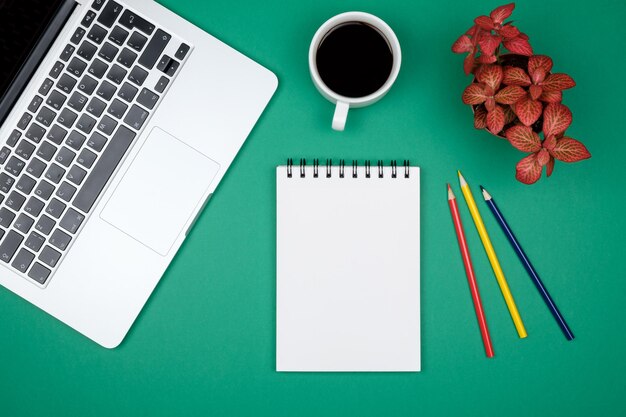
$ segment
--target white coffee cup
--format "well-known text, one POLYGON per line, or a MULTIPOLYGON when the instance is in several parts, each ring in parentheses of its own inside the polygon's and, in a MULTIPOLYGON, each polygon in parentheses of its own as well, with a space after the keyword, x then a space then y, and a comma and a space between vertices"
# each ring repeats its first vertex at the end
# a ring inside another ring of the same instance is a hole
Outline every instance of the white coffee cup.
POLYGON ((317 30, 311 42, 309 52, 309 69, 314 84, 320 93, 327 99, 336 104, 332 125, 333 130, 344 131, 349 108, 363 107, 374 103, 383 97, 389 90, 395 81, 399 72, 401 64, 401 51, 399 42, 393 30, 381 19, 368 13, 352 11, 339 14, 329 19, 317 30), (337 26, 349 22, 362 22, 376 28, 386 39, 391 49, 393 60, 391 71, 386 81, 377 91, 362 97, 347 97, 339 94, 329 88, 321 78, 316 65, 316 56, 320 45, 325 36, 337 26))

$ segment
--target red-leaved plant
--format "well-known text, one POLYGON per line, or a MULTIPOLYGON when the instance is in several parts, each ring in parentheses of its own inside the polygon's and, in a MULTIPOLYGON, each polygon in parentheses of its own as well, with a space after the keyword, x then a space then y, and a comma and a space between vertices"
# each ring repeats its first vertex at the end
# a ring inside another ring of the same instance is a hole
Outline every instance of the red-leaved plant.
POLYGON ((574 80, 567 74, 551 72, 553 64, 551 58, 543 55, 534 55, 528 37, 509 22, 503 22, 512 14, 515 4, 511 3, 494 9, 489 16, 480 16, 474 20, 475 24, 452 44, 452 51, 456 53, 467 53, 464 62, 464 73, 474 75, 473 81, 462 94, 462 101, 474 109, 474 128, 486 129, 494 135, 504 137, 517 149, 531 154, 522 159, 516 166, 516 179, 528 185, 539 180, 545 165, 548 178, 553 172, 555 159, 565 162, 575 162, 592 157, 582 142, 565 136, 565 131, 572 123, 572 114, 568 107, 562 104, 562 91, 576 86, 574 80), (503 47, 510 53, 502 54, 503 47), (543 132, 543 139, 538 135, 543 132))

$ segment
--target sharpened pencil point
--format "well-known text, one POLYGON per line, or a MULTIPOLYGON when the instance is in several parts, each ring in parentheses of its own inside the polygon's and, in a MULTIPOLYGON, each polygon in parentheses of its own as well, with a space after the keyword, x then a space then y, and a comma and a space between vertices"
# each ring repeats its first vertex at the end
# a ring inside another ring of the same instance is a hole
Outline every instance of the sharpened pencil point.
POLYGON ((492 199, 492 197, 491 196, 484 187, 480 186, 480 187, 482 191, 483 196, 486 202, 487 201, 492 199))
POLYGON ((451 200, 455 199, 454 193, 453 192, 449 183, 447 184, 448 196, 448 200, 451 200))
POLYGON ((468 184, 467 183, 464 178, 460 171, 460 170, 457 171, 459 179, 459 180, 461 187, 462 187, 468 184))

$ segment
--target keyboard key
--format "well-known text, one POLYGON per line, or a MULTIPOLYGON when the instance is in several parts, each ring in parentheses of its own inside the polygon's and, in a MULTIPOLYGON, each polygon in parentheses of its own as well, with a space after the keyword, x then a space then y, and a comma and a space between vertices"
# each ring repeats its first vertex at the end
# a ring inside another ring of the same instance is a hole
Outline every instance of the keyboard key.
POLYGON ((172 58, 167 55, 163 55, 158 63, 156 67, 159 71, 166 72, 167 67, 169 66, 172 61, 172 58))
POLYGON ((19 250, 19 251, 11 265, 20 272, 25 274, 34 258, 34 254, 23 248, 19 250))
POLYGON ((8 193, 10 190, 15 181, 14 179, 5 173, 0 173, 0 191, 5 192, 3 193, 8 193))
POLYGON ((47 201, 54 191, 54 186, 48 182, 44 180, 41 180, 35 190, 35 195, 47 201))
POLYGON ((86 168, 91 168, 97 157, 97 155, 91 151, 87 149, 83 149, 79 155, 77 159, 77 163, 78 163, 86 168))
POLYGON ((102 10, 97 20, 100 23, 105 26, 110 28, 117 18, 121 12, 123 8, 117 3, 115 1, 109 0, 106 5, 102 10))
POLYGON ((137 93, 138 89, 127 82, 125 82, 121 87, 119 90, 117 95, 121 98, 130 103, 134 98, 137 93))
POLYGON ((149 114, 150 113, 137 105, 133 105, 125 117, 124 122, 126 123, 138 131, 140 129, 146 120, 149 114))
POLYGON ((5 146, 0 151, 0 165, 4 164, 10 154, 10 150, 9 148, 5 146))
POLYGON ((61 254, 50 246, 45 246, 40 254, 38 258, 40 260, 44 263, 52 268, 54 268, 61 256, 61 254))
POLYGON ((28 173, 36 178, 39 178, 42 174, 46 167, 46 164, 37 158, 34 158, 29 164, 26 170, 28 173))
POLYGON ((118 51, 118 48, 108 42, 105 42, 98 53, 99 56, 109 62, 112 62, 114 58, 118 51))
POLYGON ((109 71, 107 75, 107 78, 117 84, 120 84, 124 79, 127 73, 127 71, 120 66, 116 64, 114 64, 109 71))
POLYGON ((80 47, 77 52, 77 55, 86 60, 86 61, 90 61, 93 57, 97 51, 97 47, 91 43, 87 41, 83 41, 80 47))
POLYGON ((128 68, 130 68, 136 59, 137 58, 137 54, 133 52, 129 49, 128 48, 124 48, 120 53, 117 59, 117 62, 128 68))
POLYGON ((5 167, 5 170, 17 177, 21 172, 25 165, 24 161, 14 156, 11 156, 8 162, 5 167))
POLYGON ((28 160, 32 155, 35 149, 35 146, 29 142, 25 140, 22 140, 17 147, 15 151, 15 153, 23 158, 23 159, 28 160))
POLYGON ((4 207, 0 208, 0 226, 7 228, 10 226, 13 221, 16 215, 7 209, 7 208, 4 207))
POLYGON ((190 46, 184 43, 182 43, 175 54, 175 58, 180 59, 178 60, 183 60, 185 57, 190 48, 190 46))
POLYGON ((19 193, 15 191, 12 191, 7 198, 5 202, 5 205, 10 208, 17 212, 18 211, 20 210, 24 203, 26 199, 24 196, 19 193))
POLYGON ((69 208, 63 217, 60 223, 60 227, 73 234, 77 231, 80 226, 85 218, 85 216, 72 208, 69 208))
POLYGON ((149 69, 153 69, 154 65, 161 55, 161 54, 172 37, 168 33, 158 28, 154 35, 146 47, 146 48, 141 56, 138 61, 140 64, 149 69))
POLYGON ((105 2, 107 0, 95 0, 92 2, 92 6, 91 6, 94 10, 99 11, 105 2))
POLYGON ((145 88, 141 92, 137 98, 137 103, 141 104, 149 109, 153 109, 157 102, 159 98, 159 96, 153 92, 145 88))
POLYGON ((128 41, 128 45, 135 50, 139 52, 143 48, 147 41, 147 37, 144 36, 137 32, 134 32, 128 41))
POLYGON ((73 44, 78 45, 78 44, 86 32, 84 28, 78 27, 72 36, 70 40, 73 44))
POLYGON ((64 103, 67 97, 56 90, 54 90, 50 95, 46 101, 46 104, 50 106, 56 110, 60 110, 64 103))
POLYGON ((87 111, 97 117, 98 117, 102 114, 106 107, 106 104, 101 100, 95 97, 93 97, 89 103, 87 107, 87 111))
POLYGON ((153 24, 147 21, 143 18, 128 10, 125 10, 119 20, 119 23, 129 29, 135 28, 143 32, 148 35, 152 34, 155 28, 153 24))
POLYGON ((57 155, 56 154, 55 161, 66 167, 69 167, 73 160, 76 155, 76 154, 67 148, 63 146, 57 155))
POLYGON ((45 177, 51 181, 56 184, 58 184, 65 174, 66 171, 61 167, 54 163, 50 165, 50 166, 46 172, 45 177))
MULTIPOLYGON (((133 131, 124 126, 120 126, 104 151, 80 190, 73 201, 73 205, 85 213, 89 212, 115 169, 125 154, 136 135, 133 131)), ((64 228, 72 233, 75 231, 64 228)), ((70 213, 71 208, 66 215, 70 213)), ((61 225, 63 228, 63 220, 61 225)))
POLYGON ((62 62, 58 61, 57 61, 49 73, 49 76, 56 80, 63 70, 65 66, 62 62))
POLYGON ((140 86, 143 84, 148 74, 149 73, 138 66, 135 66, 128 77, 130 81, 140 86))
POLYGON ((56 125, 53 125, 48 134, 46 137, 51 141, 56 144, 61 144, 63 140, 67 134, 67 130, 64 129, 58 125, 54 124, 56 125))
POLYGON ((87 134, 89 134, 95 125, 96 124, 96 120, 88 115, 87 114, 83 114, 79 119, 77 123, 76 124, 76 128, 87 134))
POLYGON ((67 62, 72 55, 75 49, 75 48, 73 45, 67 44, 62 53, 60 57, 60 59, 64 61, 65 62, 67 62))
POLYGON ((107 138, 99 133, 98 132, 94 132, 88 141, 87 144, 89 147, 99 152, 103 149, 105 144, 106 144, 107 138))
POLYGON ((58 191, 54 194, 57 196, 61 199, 67 202, 69 202, 75 193, 77 188, 73 186, 67 182, 63 181, 57 190, 58 191))
POLYGON ((32 119, 32 115, 30 113, 26 112, 25 112, 20 119, 17 124, 17 127, 22 130, 25 129, 28 124, 31 120, 32 119))
POLYGON ((155 87, 155 90, 159 93, 163 93, 169 82, 169 78, 168 78, 165 76, 161 76, 155 87))
POLYGON ((53 80, 47 78, 42 84, 39 89, 38 92, 45 97, 50 90, 54 83, 53 80))
POLYGON ((33 225, 34 223, 34 219, 22 213, 17 217, 17 219, 14 224, 15 229, 24 234, 27 234, 33 225))
POLYGON ((36 232, 32 231, 28 237, 25 242, 25 246, 30 249, 36 252, 42 247, 44 242, 45 242, 45 237, 42 236, 36 232))
POLYGON ((39 147, 37 150, 37 156, 38 156, 46 161, 50 161, 55 154, 57 150, 57 148, 53 145, 46 141, 44 141, 39 147))
POLYGON ((28 273, 29 277, 37 282, 42 285, 44 284, 49 276, 51 271, 36 261, 33 266, 28 273))
POLYGON ((15 146, 15 145, 21 136, 20 130, 14 129, 7 139, 6 144, 11 147, 15 146))
POLYGON ((61 230, 57 228, 53 233, 49 239, 49 243, 57 248, 62 251, 66 249, 69 244, 71 240, 71 236, 67 234, 61 230))
POLYGON ((88 70, 89 73, 99 79, 103 77, 106 72, 108 68, 108 65, 104 62, 98 59, 95 59, 88 70))
POLYGON ((12 230, 11 229, 0 245, 0 258, 3 262, 8 263, 12 258, 23 240, 23 236, 12 230))
POLYGON ((111 135, 113 131, 117 125, 116 121, 110 117, 105 115, 100 121, 98 125, 98 129, 108 135, 111 135))
POLYGON ((73 75, 77 77, 81 76, 87 66, 87 63, 76 57, 74 57, 70 62, 68 65, 67 70, 73 75))
POLYGON ((29 176, 24 174, 20 177, 20 178, 16 184, 16 189, 27 195, 30 194, 36 183, 36 181, 29 176))
POLYGON ((36 230, 45 235, 49 235, 49 234, 57 223, 54 220, 49 217, 45 215, 42 215, 37 223, 35 227, 36 230))
POLYGON ((87 95, 90 95, 95 89, 98 83, 98 81, 87 75, 85 75, 79 83, 78 85, 78 89, 83 93, 87 95))
POLYGON ((115 26, 109 35, 108 39, 114 43, 120 46, 123 45, 124 42, 128 36, 129 32, 119 26, 115 26))
POLYGON ((66 205, 59 200, 55 198, 51 198, 53 199, 51 200, 46 208, 46 213, 50 214, 53 217, 57 219, 61 216, 66 207, 66 205))
POLYGON ((129 106, 125 104, 121 101, 117 99, 114 99, 112 103, 110 105, 107 111, 110 114, 119 119, 123 116, 126 111, 128 107, 129 106))
POLYGON ((116 90, 116 87, 112 84, 106 81, 103 81, 97 91, 96 94, 101 97, 105 100, 110 100, 114 94, 116 90))
POLYGON ((48 127, 52 124, 56 116, 56 113, 48 108, 44 106, 45 107, 42 107, 40 111, 36 117, 36 120, 45 126, 48 127))
POLYGON ((87 35, 87 38, 99 45, 105 38, 107 34, 107 31, 99 25, 95 24, 92 28, 87 35))
POLYGON ((66 178, 71 182, 77 185, 80 185, 84 179, 86 175, 86 171, 76 165, 74 165, 70 170, 66 178))
POLYGON ((36 95, 31 101, 31 102, 28 107, 28 111, 34 113, 36 112, 43 101, 43 98, 39 96, 36 95))
MULTIPOLYGON (((34 197, 30 197, 24 208, 25 212, 30 214, 35 217, 37 217, 41 212, 45 204, 40 200, 34 197)), ((39 248, 35 249, 33 250, 38 250, 39 248)))
POLYGON ((95 18, 96 15, 97 14, 92 11, 88 11, 83 18, 82 22, 81 20, 81 25, 82 25, 88 28, 91 24, 95 18))
POLYGON ((77 117, 78 117, 76 113, 72 111, 67 108, 64 108, 61 112, 57 120, 60 124, 68 128, 72 127, 77 117))
POLYGON ((169 76, 174 76, 180 64, 177 60, 173 59, 171 59, 171 60, 166 68, 164 72, 169 76))
POLYGON ((26 132, 25 135, 27 138, 37 143, 39 143, 45 134, 45 129, 37 124, 33 123, 26 132))
POLYGON ((66 74, 63 74, 57 84, 57 86, 59 89, 67 94, 69 94, 72 90, 76 84, 76 79, 75 79, 70 76, 66 74))
POLYGON ((68 106, 79 112, 82 111, 82 110, 87 102, 87 97, 84 95, 76 91, 72 95, 68 101, 68 106))

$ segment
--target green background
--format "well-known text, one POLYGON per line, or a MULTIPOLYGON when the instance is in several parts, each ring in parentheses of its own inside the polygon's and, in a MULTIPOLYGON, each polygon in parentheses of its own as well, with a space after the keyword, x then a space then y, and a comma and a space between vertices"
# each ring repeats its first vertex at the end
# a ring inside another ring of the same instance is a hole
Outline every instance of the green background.
POLYGON ((488 13, 499 2, 369 0, 317 2, 161 0, 164 5, 273 70, 280 80, 278 91, 125 341, 115 351, 102 348, 0 287, 0 414, 6 416, 82 416, 163 415, 241 416, 560 415, 625 415, 626 332, 623 317, 626 277, 622 236, 626 230, 623 211, 624 121, 624 51, 626 6, 623 1, 520 1, 512 18, 530 37, 535 51, 553 56, 556 71, 569 73, 579 85, 565 93, 565 102, 574 112, 574 122, 568 133, 586 143, 594 158, 575 164, 558 163, 553 176, 529 187, 514 180, 514 165, 523 155, 504 141, 473 129, 471 112, 459 99, 469 79, 462 74, 462 56, 450 53, 451 43, 470 26, 474 16, 488 13), (280 374, 275 372, 275 166, 289 158, 406 159, 422 167, 422 372, 406 374, 280 374), (399 78, 387 97, 372 107, 351 111, 345 133, 331 132, 332 106, 318 94, 309 79, 307 59, 308 44, 318 25, 336 13, 359 9, 379 15, 395 29, 404 53, 399 78), (459 203, 496 352, 494 360, 485 358, 446 201, 445 184, 450 181, 459 196, 456 169, 461 169, 478 198, 481 183, 493 194, 577 337, 567 343, 483 201, 477 201, 529 333, 527 340, 518 339, 463 199, 459 203))

